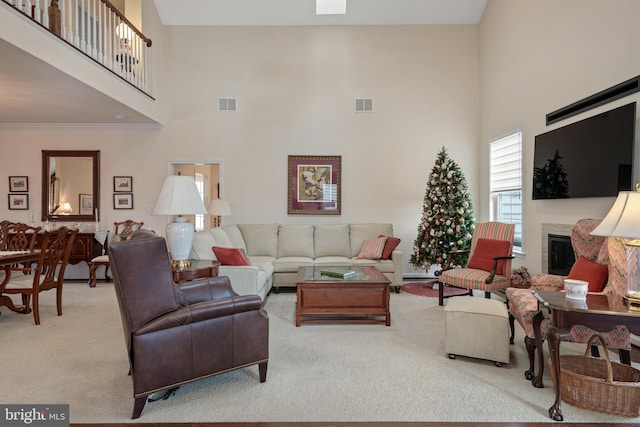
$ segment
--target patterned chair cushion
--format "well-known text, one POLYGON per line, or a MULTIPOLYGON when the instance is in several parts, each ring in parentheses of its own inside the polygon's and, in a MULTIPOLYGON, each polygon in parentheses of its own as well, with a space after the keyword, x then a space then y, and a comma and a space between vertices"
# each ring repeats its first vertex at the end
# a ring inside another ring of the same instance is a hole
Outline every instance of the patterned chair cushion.
POLYGON ((532 284, 531 289, 534 290, 557 291, 560 291, 564 289, 564 282, 565 276, 561 276, 550 274, 534 274, 532 277, 532 284))
POLYGON ((483 270, 468 268, 456 268, 454 269, 446 270, 441 273, 440 279, 442 282, 452 286, 461 288, 481 290, 486 292, 490 292, 496 290, 505 289, 509 284, 509 279, 503 276, 495 275, 492 283, 488 284, 486 282, 491 273, 483 270))

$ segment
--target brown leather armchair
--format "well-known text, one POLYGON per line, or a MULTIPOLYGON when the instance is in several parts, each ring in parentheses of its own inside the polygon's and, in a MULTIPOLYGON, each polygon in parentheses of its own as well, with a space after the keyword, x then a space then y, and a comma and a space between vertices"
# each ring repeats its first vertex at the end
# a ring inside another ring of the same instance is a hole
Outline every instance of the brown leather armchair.
POLYGON ((150 394, 232 370, 258 364, 260 382, 266 382, 268 358, 268 336, 269 320, 260 297, 251 295, 239 296, 232 290, 228 277, 219 277, 192 281, 178 286, 173 282, 169 256, 164 238, 152 235, 111 244, 109 258, 129 356, 135 402, 132 417, 139 418, 150 394))

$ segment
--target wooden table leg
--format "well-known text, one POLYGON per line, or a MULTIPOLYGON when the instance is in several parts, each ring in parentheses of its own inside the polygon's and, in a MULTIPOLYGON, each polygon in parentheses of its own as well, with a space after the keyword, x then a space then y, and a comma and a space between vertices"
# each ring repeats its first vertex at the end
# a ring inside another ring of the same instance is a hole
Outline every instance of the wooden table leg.
POLYGON ((563 421, 563 415, 560 407, 561 401, 561 387, 560 364, 560 343, 563 337, 566 336, 566 332, 563 333, 554 327, 550 327, 547 336, 548 343, 552 367, 552 375, 555 375, 555 389, 556 395, 554 403, 549 409, 549 417, 556 421, 563 421))
POLYGON ((537 388, 543 388, 544 386, 542 379, 544 371, 544 353, 542 344, 541 327, 542 320, 544 319, 544 315, 540 309, 533 317, 533 327, 535 340, 536 350, 538 362, 538 373, 533 377, 532 381, 532 385, 537 388))

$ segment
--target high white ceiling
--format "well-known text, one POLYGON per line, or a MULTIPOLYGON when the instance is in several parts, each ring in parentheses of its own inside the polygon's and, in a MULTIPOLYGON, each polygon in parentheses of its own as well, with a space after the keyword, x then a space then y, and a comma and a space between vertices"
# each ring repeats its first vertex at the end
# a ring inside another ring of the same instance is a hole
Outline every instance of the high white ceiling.
POLYGON ((392 25, 415 24, 477 24, 480 20, 486 4, 486 0, 347 0, 347 11, 345 15, 315 15, 315 0, 154 0, 163 24, 168 25, 392 25))
MULTIPOLYGON (((487 0, 347 0, 347 14, 343 16, 315 16, 315 0, 154 0, 163 24, 168 25, 370 25, 433 24, 476 24, 480 21, 487 0)), ((0 39, 0 118, 0 125, 31 124, 102 124, 106 125, 153 124, 152 120, 6 42, 0 39), (127 117, 124 121, 115 117, 121 115, 127 117)))

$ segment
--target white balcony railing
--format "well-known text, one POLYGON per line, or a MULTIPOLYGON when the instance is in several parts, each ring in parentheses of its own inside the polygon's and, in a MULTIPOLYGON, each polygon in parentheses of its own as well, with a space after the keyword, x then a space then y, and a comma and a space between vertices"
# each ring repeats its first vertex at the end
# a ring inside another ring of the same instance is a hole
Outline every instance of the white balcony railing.
POLYGON ((149 55, 152 42, 146 37, 106 0, 3 0, 52 33, 139 89, 148 94, 149 90, 149 55))

